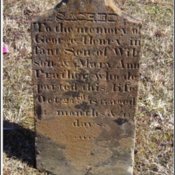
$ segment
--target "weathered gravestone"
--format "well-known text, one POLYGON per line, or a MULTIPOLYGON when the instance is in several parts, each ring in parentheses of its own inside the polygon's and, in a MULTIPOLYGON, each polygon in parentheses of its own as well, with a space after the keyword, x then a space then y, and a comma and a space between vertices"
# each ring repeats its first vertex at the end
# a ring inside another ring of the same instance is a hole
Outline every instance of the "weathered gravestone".
POLYGON ((36 118, 36 145, 37 167, 42 170, 43 169, 56 175, 131 175, 133 167, 133 160, 135 129, 135 121, 134 119, 138 86, 140 45, 140 31, 141 25, 117 10, 110 1, 100 0, 71 0, 67 2, 61 2, 51 11, 38 19, 32 23, 33 72, 35 112, 36 118))

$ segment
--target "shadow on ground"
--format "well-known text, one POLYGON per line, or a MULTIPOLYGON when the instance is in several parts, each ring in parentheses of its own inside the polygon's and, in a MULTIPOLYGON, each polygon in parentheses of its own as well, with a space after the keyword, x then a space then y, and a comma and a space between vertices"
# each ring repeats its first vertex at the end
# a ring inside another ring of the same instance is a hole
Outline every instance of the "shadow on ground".
POLYGON ((28 129, 26 129, 17 124, 9 122, 10 121, 4 121, 3 124, 4 131, 3 132, 3 150, 7 155, 9 157, 13 157, 18 159, 26 163, 30 166, 32 167, 36 167, 35 156, 35 133, 32 131, 28 129))

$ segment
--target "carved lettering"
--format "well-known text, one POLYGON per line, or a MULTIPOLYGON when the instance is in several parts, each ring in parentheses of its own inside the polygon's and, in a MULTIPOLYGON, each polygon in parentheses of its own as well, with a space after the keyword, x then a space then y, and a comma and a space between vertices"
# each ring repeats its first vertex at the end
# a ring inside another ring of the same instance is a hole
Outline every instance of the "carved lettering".
POLYGON ((53 90, 60 91, 77 91, 78 89, 77 84, 75 83, 71 83, 73 84, 56 84, 58 85, 52 84, 41 84, 37 85, 38 93, 40 92, 55 91, 53 90))
POLYGON ((35 42, 38 44, 54 44, 55 45, 60 44, 62 39, 60 37, 54 36, 50 35, 52 36, 45 36, 44 34, 40 35, 42 34, 37 34, 35 37, 35 42))
POLYGON ((88 129, 92 127, 93 127, 94 123, 81 121, 78 119, 76 120, 71 124, 75 127, 77 127, 81 128, 82 127, 88 129))
POLYGON ((49 60, 43 61, 39 61, 41 60, 37 61, 33 61, 35 62, 33 64, 39 67, 44 68, 52 68, 56 65, 55 64, 54 62, 49 60))
POLYGON ((46 165, 46 170, 54 174, 66 174, 70 171, 73 174, 98 174, 102 172, 105 174, 114 174, 119 171, 122 174, 128 174, 129 165, 132 161, 131 153, 134 135, 134 116, 136 108, 139 74, 139 61, 141 40, 140 39, 140 24, 123 14, 116 14, 114 10, 110 7, 110 2, 98 1, 72 0, 74 1, 62 1, 51 11, 46 15, 38 19, 32 23, 32 62, 33 66, 34 98, 36 121, 36 133, 37 131, 36 148, 38 153, 37 164, 43 170, 46 165), (121 162, 121 168, 119 167, 117 162, 121 162), (122 144, 127 145, 127 150, 122 144), (125 140, 126 144, 121 141, 125 140))
POLYGON ((43 23, 37 22, 39 23, 34 23, 33 26, 34 26, 34 30, 37 32, 51 32, 52 30, 52 29, 47 23, 43 23))
POLYGON ((84 27, 77 27, 76 31, 79 33, 84 34, 90 33, 97 34, 114 34, 125 35, 126 33, 126 29, 122 28, 112 27, 103 26, 105 27, 100 26, 94 27, 86 26, 84 27))
POLYGON ((65 53, 69 55, 70 54, 76 56, 86 57, 93 56, 107 56, 107 48, 99 49, 94 50, 93 48, 91 49, 82 48, 84 49, 73 48, 69 48, 71 49, 65 49, 65 53))
POLYGON ((95 61, 91 61, 90 59, 81 59, 77 60, 75 64, 74 63, 75 67, 86 68, 112 68, 112 66, 110 62, 95 61))
POLYGON ((118 21, 119 18, 118 15, 117 15, 113 13, 77 13, 76 15, 71 13, 58 12, 55 17, 55 20, 60 21, 60 20, 69 21, 79 21, 77 20, 84 21, 101 22, 113 22, 118 21))
POLYGON ((115 55, 122 57, 122 56, 129 57, 135 57, 139 56, 139 51, 135 49, 137 48, 128 48, 124 49, 126 48, 116 47, 118 48, 114 48, 114 51, 115 55))
POLYGON ((73 32, 73 28, 70 26, 64 26, 64 24, 62 23, 58 23, 55 28, 55 32, 60 33, 69 33, 73 32))
POLYGON ((133 39, 131 40, 130 41, 130 45, 133 46, 139 46, 141 44, 140 40, 133 39))
POLYGON ((79 110, 75 111, 77 110, 72 111, 66 110, 57 110, 56 112, 57 116, 62 117, 66 116, 81 117, 98 117, 98 112, 93 109, 88 110, 90 111, 81 111, 79 110))
POLYGON ((50 56, 59 55, 59 50, 61 49, 57 48, 47 48, 36 46, 35 46, 33 50, 33 54, 36 55, 45 55, 50 56))
POLYGON ((133 86, 132 86, 129 84, 118 84, 114 83, 113 86, 113 91, 118 92, 124 92, 122 93, 127 92, 134 92, 132 91, 137 92, 137 87, 133 86))

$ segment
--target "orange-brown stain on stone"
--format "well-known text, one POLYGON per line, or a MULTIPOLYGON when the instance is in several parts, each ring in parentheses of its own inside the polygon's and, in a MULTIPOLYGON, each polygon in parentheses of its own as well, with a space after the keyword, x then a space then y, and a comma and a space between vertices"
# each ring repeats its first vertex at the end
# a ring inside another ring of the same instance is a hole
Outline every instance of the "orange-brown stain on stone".
POLYGON ((98 161, 102 162, 109 158, 111 156, 111 152, 109 150, 105 150, 96 145, 94 142, 101 133, 101 129, 100 126, 95 123, 94 120, 86 117, 74 117, 64 116, 66 117, 62 117, 49 120, 37 121, 36 126, 38 134, 48 138, 52 141, 61 146, 64 147, 63 152, 67 160, 70 160, 72 165, 76 165, 80 168, 87 165, 88 164, 96 164, 100 162, 98 161))

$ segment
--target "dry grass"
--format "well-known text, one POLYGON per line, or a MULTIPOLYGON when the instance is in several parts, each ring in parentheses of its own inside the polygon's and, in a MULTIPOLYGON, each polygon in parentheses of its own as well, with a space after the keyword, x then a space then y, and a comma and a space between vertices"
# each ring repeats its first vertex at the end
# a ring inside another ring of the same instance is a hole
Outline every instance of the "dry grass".
MULTIPOLYGON (((143 24, 142 35, 143 40, 142 45, 141 70, 140 71, 141 75, 137 117, 137 133, 135 157, 135 175, 173 175, 173 122, 173 105, 172 101, 173 97, 173 21, 173 2, 169 0, 129 0, 121 7, 126 11, 141 20, 143 24)), ((6 0, 4 3, 4 40, 10 47, 10 53, 4 56, 4 115, 4 120, 6 120, 7 126, 11 123, 16 123, 15 127, 20 129, 16 131, 4 132, 4 175, 39 175, 44 174, 31 167, 34 165, 33 136, 32 132, 34 127, 33 122, 33 107, 31 81, 31 51, 30 24, 33 17, 51 8, 56 4, 57 0, 47 0, 43 1, 35 0, 6 0)))

